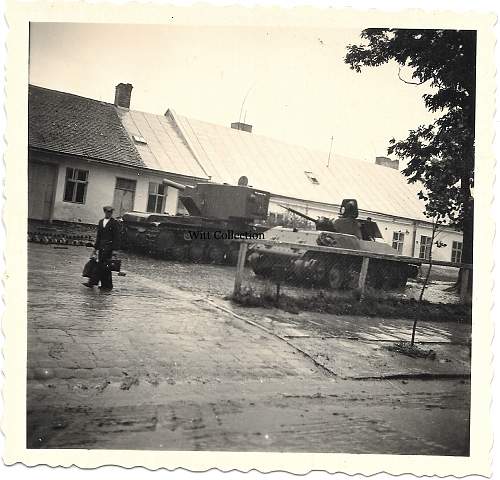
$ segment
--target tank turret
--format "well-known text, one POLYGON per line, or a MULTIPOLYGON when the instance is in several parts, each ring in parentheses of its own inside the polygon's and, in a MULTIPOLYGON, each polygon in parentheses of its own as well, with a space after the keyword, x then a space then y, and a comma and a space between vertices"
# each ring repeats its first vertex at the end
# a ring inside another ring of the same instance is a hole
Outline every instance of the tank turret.
POLYGON ((193 216, 212 217, 227 220, 250 222, 263 220, 267 217, 270 193, 253 188, 246 185, 237 185, 210 183, 198 183, 193 187, 187 186, 164 178, 163 183, 180 191, 179 199, 192 217, 193 216))
POLYGON ((383 238, 377 224, 370 219, 372 218, 362 219, 357 218, 359 214, 356 199, 343 199, 340 211, 340 218, 335 220, 327 217, 322 216, 316 219, 297 210, 283 205, 281 207, 315 224, 316 230, 321 231, 341 233, 351 234, 362 240, 374 241, 378 238, 383 238))

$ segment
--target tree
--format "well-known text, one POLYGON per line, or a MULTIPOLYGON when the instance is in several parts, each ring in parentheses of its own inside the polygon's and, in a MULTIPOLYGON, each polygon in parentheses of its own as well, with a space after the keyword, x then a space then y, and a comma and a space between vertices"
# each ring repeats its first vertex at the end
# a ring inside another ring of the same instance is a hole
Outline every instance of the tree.
POLYGON ((419 296, 417 311, 417 315, 416 315, 413 323, 411 340, 410 344, 413 348, 415 341, 416 329, 418 320, 421 318, 422 304, 424 294, 428 284, 433 263, 433 246, 434 242, 440 222, 439 215, 437 215, 433 220, 432 225, 432 229, 430 246, 428 258, 429 264, 419 296))
POLYGON ((394 60, 399 66, 398 78, 405 83, 413 85, 428 84, 431 92, 423 95, 424 104, 429 111, 441 115, 431 124, 418 126, 409 132, 407 139, 397 141, 393 139, 389 140, 388 153, 407 161, 407 166, 402 172, 410 183, 421 182, 424 188, 418 194, 426 203, 425 213, 430 219, 438 215, 463 232, 462 263, 473 263, 473 199, 471 191, 474 179, 474 144, 476 81, 476 32, 465 30, 407 30, 382 28, 362 30, 361 37, 364 41, 361 45, 348 45, 345 62, 358 73, 365 66, 378 66, 394 60))

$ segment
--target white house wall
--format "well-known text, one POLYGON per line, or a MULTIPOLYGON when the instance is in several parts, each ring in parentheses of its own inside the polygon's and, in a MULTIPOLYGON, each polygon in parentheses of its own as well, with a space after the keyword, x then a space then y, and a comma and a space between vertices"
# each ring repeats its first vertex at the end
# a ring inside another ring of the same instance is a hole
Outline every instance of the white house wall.
MULTIPOLYGON (((412 221, 407 222, 401 219, 385 220, 374 219, 377 223, 385 241, 392 245, 394 231, 404 233, 403 255, 419 257, 421 235, 432 237, 432 226, 417 222, 416 227, 412 221), (413 240, 415 230, 415 250, 413 253, 413 240)), ((434 260, 447 261, 451 261, 452 249, 453 241, 462 242, 462 233, 449 228, 440 228, 435 236, 435 242, 441 242, 446 245, 438 248, 435 243, 432 251, 434 260)))
MULTIPOLYGON (((130 168, 125 168, 72 158, 64 159, 44 155, 39 159, 35 156, 33 160, 39 160, 55 164, 59 167, 54 198, 52 219, 56 220, 80 223, 96 223, 102 216, 102 207, 108 204, 112 205, 117 177, 136 181, 136 190, 134 198, 134 211, 145 212, 147 207, 149 183, 153 182, 160 183, 166 174, 160 173, 156 174, 130 168), (63 201, 66 177, 66 171, 67 167, 88 170, 88 182, 85 200, 83 204, 63 201)), ((168 186, 165 204, 165 213, 173 214, 177 213, 178 191, 168 186)))

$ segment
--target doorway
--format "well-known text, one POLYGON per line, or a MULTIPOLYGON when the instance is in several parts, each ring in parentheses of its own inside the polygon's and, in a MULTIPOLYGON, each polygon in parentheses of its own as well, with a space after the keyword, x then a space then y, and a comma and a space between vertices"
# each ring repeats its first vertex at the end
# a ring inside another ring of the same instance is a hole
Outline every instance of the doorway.
POLYGON ((54 164, 30 161, 28 165, 28 218, 38 220, 52 220, 53 207, 58 171, 58 166, 54 164))
POLYGON ((116 184, 114 194, 113 205, 115 212, 115 217, 121 217, 124 213, 134 211, 134 203, 136 187, 136 182, 137 181, 123 178, 116 178, 116 184))

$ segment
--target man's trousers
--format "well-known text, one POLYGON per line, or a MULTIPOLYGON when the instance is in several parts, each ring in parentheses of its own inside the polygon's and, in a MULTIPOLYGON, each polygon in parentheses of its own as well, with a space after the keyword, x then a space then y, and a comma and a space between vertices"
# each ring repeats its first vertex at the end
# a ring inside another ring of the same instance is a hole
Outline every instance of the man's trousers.
POLYGON ((102 289, 113 289, 112 277, 112 273, 109 267, 109 262, 112 257, 112 251, 105 249, 99 249, 98 252, 98 261, 95 269, 89 283, 96 285, 98 285, 100 281, 102 289))

